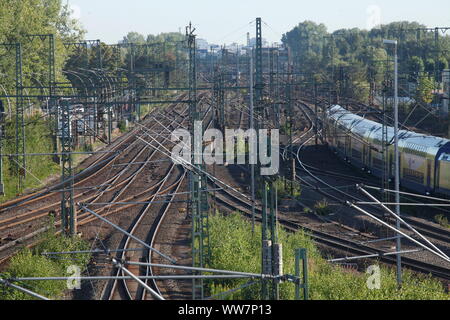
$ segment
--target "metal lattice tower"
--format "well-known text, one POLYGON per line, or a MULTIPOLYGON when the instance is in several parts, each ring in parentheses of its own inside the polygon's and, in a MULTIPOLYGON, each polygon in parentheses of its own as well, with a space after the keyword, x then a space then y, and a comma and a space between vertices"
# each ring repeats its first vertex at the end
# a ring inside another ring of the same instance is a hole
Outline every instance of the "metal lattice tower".
MULTIPOLYGON (((383 118, 382 127, 382 139, 381 143, 382 151, 382 185, 384 191, 390 189, 390 181, 391 169, 389 153, 389 147, 390 141, 388 141, 388 125, 387 108, 390 85, 389 87, 390 80, 389 73, 389 59, 386 62, 386 70, 384 82, 383 95, 383 106, 382 114, 383 118)), ((383 191, 382 198, 384 202, 390 202, 390 197, 389 192, 383 191)))
MULTIPOLYGON (((196 58, 196 38, 195 34, 191 24, 186 28, 186 33, 189 55, 189 102, 191 141, 191 146, 194 146, 194 153, 191 158, 193 166, 198 170, 189 173, 190 203, 190 211, 192 218, 192 266, 203 268, 208 264, 210 255, 209 240, 209 225, 208 216, 209 211, 207 195, 207 179, 205 175, 200 173, 205 171, 202 161, 201 153, 202 146, 201 139, 194 139, 195 132, 200 131, 203 136, 203 124, 196 128, 196 126, 202 118, 197 106, 197 81, 196 58), (195 153, 200 151, 200 155, 195 153)), ((204 289, 204 283, 203 279, 192 279, 192 296, 193 300, 204 299, 205 294, 204 289)))
POLYGON ((214 83, 213 87, 214 93, 214 101, 216 108, 215 112, 217 113, 216 121, 217 121, 219 126, 223 131, 225 128, 225 99, 224 84, 224 80, 223 75, 220 70, 216 70, 216 72, 214 78, 214 83))
MULTIPOLYGON (((49 77, 48 81, 49 91, 49 103, 50 107, 54 106, 55 99, 53 98, 56 94, 56 79, 55 56, 55 43, 54 34, 48 35, 49 53, 48 57, 49 69, 49 77)), ((53 153, 57 154, 58 150, 57 139, 56 131, 52 125, 51 127, 53 134, 54 139, 53 142, 53 153)), ((57 123, 56 115, 55 117, 53 117, 55 123, 57 123)), ((50 119, 52 119, 51 112, 50 114, 50 119)), ((56 155, 55 160, 58 160, 56 155)))
POLYGON ((263 65, 262 46, 262 27, 261 22, 262 24, 261 18, 256 18, 256 37, 255 60, 255 98, 257 104, 259 104, 262 98, 264 86, 263 79, 263 74, 262 69, 263 65))
POLYGON ((16 69, 16 122, 15 126, 16 152, 16 169, 18 180, 17 188, 17 192, 20 193, 23 189, 25 183, 26 173, 26 156, 25 158, 26 150, 26 140, 24 116, 24 101, 23 90, 22 67, 22 48, 20 43, 15 43, 16 69))
POLYGON ((60 108, 61 109, 60 116, 61 152, 61 164, 62 172, 61 177, 63 184, 64 182, 61 203, 61 209, 62 231, 73 236, 77 232, 75 212, 73 196, 73 182, 72 159, 72 154, 71 156, 72 148, 71 125, 70 105, 68 100, 64 100, 60 108))
MULTIPOLYGON (((276 219, 276 203, 277 193, 275 183, 273 177, 260 177, 262 190, 262 235, 261 233, 262 241, 262 272, 265 274, 273 274, 275 268, 273 259, 275 246, 273 245, 277 242, 276 219)), ((262 29, 261 25, 262 21, 261 18, 256 18, 256 39, 255 62, 255 90, 256 112, 264 118, 265 110, 263 100, 263 92, 264 88, 263 75, 262 29)), ((262 299, 267 300, 273 300, 278 298, 278 282, 274 281, 269 281, 263 278, 261 290, 262 299)), ((260 124, 255 120, 255 129, 259 129, 260 124)), ((269 138, 268 151, 271 152, 271 142, 269 138)))

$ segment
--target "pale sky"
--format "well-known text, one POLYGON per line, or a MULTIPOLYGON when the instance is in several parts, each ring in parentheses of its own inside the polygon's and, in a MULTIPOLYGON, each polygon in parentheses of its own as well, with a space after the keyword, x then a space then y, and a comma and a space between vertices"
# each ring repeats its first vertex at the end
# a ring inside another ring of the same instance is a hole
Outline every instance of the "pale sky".
POLYGON ((300 22, 307 20, 325 24, 330 32, 342 28, 357 28, 366 29, 379 23, 386 24, 393 21, 406 20, 419 22, 429 27, 450 26, 450 0, 430 0, 426 1, 408 0, 342 0, 338 1, 328 0, 220 0, 67 0, 74 10, 76 17, 80 19, 84 27, 88 32, 86 39, 99 39, 110 44, 116 43, 131 30, 145 35, 166 32, 184 31, 190 20, 196 28, 198 37, 206 39, 211 43, 220 44, 236 42, 245 44, 247 31, 254 37, 255 29, 254 24, 248 24, 260 16, 263 21, 263 37, 270 42, 280 42, 281 35, 291 29, 300 22))

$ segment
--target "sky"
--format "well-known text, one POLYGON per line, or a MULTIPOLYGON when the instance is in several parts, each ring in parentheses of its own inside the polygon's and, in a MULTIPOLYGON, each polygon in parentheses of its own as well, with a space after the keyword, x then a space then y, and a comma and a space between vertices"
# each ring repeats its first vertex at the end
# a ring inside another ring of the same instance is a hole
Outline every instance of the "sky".
POLYGON ((116 43, 131 30, 145 35, 166 32, 184 31, 190 20, 195 27, 197 36, 215 44, 245 43, 247 31, 254 37, 255 31, 254 18, 261 17, 263 21, 263 36, 271 43, 280 41, 282 34, 290 30, 300 22, 307 20, 325 24, 329 31, 345 28, 353 28, 368 29, 380 24, 386 24, 393 21, 416 21, 429 27, 450 26, 450 0, 430 0, 426 1, 408 0, 343 0, 339 1, 327 0, 220 0, 62 0, 68 2, 74 12, 73 16, 79 19, 87 32, 86 39, 98 39, 110 44, 116 43))

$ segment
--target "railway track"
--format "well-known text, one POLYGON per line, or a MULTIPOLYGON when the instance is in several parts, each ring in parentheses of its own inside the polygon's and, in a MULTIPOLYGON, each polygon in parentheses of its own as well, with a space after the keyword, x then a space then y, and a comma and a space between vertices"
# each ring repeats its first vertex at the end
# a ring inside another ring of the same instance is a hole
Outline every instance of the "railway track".
MULTIPOLYGON (((278 221, 282 227, 291 232, 296 232, 302 230, 306 231, 315 242, 333 249, 337 249, 344 253, 355 256, 373 255, 374 254, 379 255, 378 259, 383 262, 390 264, 395 264, 395 258, 383 256, 386 252, 354 241, 349 240, 315 229, 304 226, 294 221, 278 217, 278 221)), ((216 193, 216 198, 218 202, 227 207, 232 211, 238 211, 242 213, 248 218, 252 218, 251 206, 251 201, 224 189, 216 193)), ((419 272, 426 274, 431 274, 436 277, 447 281, 450 280, 450 274, 448 268, 443 267, 417 260, 403 257, 403 264, 410 269, 419 272)), ((262 222, 262 210, 260 206, 256 207, 257 221, 262 222)), ((215 182, 211 182, 213 186, 218 187, 215 182)))
MULTIPOLYGON (((139 213, 128 228, 129 235, 124 235, 117 249, 119 252, 115 258, 119 261, 151 263, 158 259, 163 259, 167 265, 168 261, 156 253, 142 246, 142 244, 133 239, 130 235, 143 239, 148 243, 149 247, 154 247, 162 225, 167 218, 168 212, 172 209, 181 189, 186 182, 187 172, 185 168, 171 164, 170 168, 161 178, 157 184, 158 188, 154 190, 152 194, 148 196, 146 200, 147 204, 142 207, 139 213), (159 202, 154 199, 159 199, 165 195, 165 202, 159 202), (134 248, 140 249, 134 252, 134 248)), ((100 297, 104 300, 146 300, 155 298, 144 287, 134 280, 111 280, 103 289, 100 297)), ((161 270, 146 266, 127 265, 127 270, 136 276, 150 276, 157 275, 161 270)), ((155 280, 144 280, 143 282, 161 296, 160 284, 155 280)), ((112 271, 112 275, 116 277, 125 275, 123 269, 117 268, 112 271)), ((161 130, 170 133, 172 129, 176 129, 176 127, 164 126, 161 130)), ((181 127, 189 119, 186 117, 182 121, 177 123, 177 127, 181 127)), ((205 121, 212 108, 208 108, 202 121, 205 121)), ((161 145, 157 147, 158 151, 166 152, 163 147, 164 140, 161 145)), ((211 125, 213 119, 210 119, 207 128, 211 125)), ((167 138, 163 138, 167 142, 171 142, 167 138)))
MULTIPOLYGON (((304 230, 318 243, 334 250, 338 249, 341 252, 350 256, 359 256, 376 255, 379 260, 388 264, 395 264, 395 257, 384 255, 389 252, 363 243, 345 238, 339 235, 335 235, 302 225, 297 222, 287 219, 278 217, 278 221, 287 230, 293 232, 300 230, 304 230)), ((232 211, 239 211, 249 218, 251 217, 251 200, 247 197, 240 194, 224 189, 214 194, 217 201, 232 211)), ((402 260, 404 266, 412 270, 426 274, 431 274, 436 277, 446 281, 450 281, 450 270, 449 268, 407 257, 403 257, 402 260)), ((297 153, 300 167, 317 181, 322 181, 315 175, 326 175, 352 182, 356 182, 361 183, 361 178, 355 175, 348 175, 331 172, 327 172, 310 165, 301 166, 302 162, 299 155, 301 148, 299 148, 297 153)), ((340 197, 334 196, 331 198, 341 203, 343 194, 347 197, 349 194, 345 193, 331 185, 322 186, 305 180, 301 177, 297 177, 304 183, 327 197, 332 196, 331 193, 325 192, 321 189, 337 189, 340 193, 340 197)), ((308 130, 299 135, 294 141, 294 143, 306 144, 314 135, 313 120, 309 118, 310 125, 308 130)), ((209 183, 212 188, 222 187, 215 181, 210 180, 209 183)), ((282 151, 281 157, 286 158, 289 147, 282 151)), ((261 220, 261 207, 256 210, 260 222, 261 220)), ((443 240, 446 235, 439 234, 443 240)), ((414 226, 418 229, 418 224, 414 226)))
MULTIPOLYGON (((346 201, 361 202, 372 202, 372 200, 362 195, 356 197, 354 194, 350 194, 330 184, 317 176, 322 175, 316 173, 322 170, 313 167, 313 166, 305 164, 301 159, 301 150, 307 143, 306 141, 297 151, 296 155, 300 168, 304 171, 317 182, 317 184, 313 184, 298 176, 303 182, 309 184, 310 187, 318 188, 319 192, 336 202, 344 204, 346 201), (324 189, 329 189, 326 191, 322 190, 324 189)), ((403 219, 414 227, 424 235, 447 244, 450 244, 450 231, 445 230, 427 223, 424 223, 408 217, 404 217, 403 219)), ((313 113, 309 106, 303 105, 304 109, 302 109, 304 114, 309 120, 312 128, 314 122, 312 119, 313 113)), ((374 206, 370 206, 372 212, 381 218, 384 216, 384 212, 378 207, 374 206)), ((354 181, 353 177, 347 177, 344 175, 336 175, 352 183, 354 181)), ((358 184, 369 182, 368 185, 372 185, 374 184, 373 180, 365 181, 361 179, 358 184)), ((394 219, 389 219, 390 223, 394 221, 394 219)), ((312 136, 307 138, 312 139, 312 136)))
MULTIPOLYGON (((91 176, 80 179, 76 184, 75 191, 83 190, 80 186, 88 184, 98 183, 100 187, 81 192, 75 192, 75 202, 91 203, 110 202, 119 200, 126 201, 144 199, 151 190, 146 188, 130 197, 124 198, 127 190, 139 180, 143 172, 151 166, 151 160, 160 158, 156 151, 135 138, 140 130, 135 129, 117 142, 113 147, 116 156, 110 157, 102 156, 93 162, 87 170, 93 171, 90 168, 99 168, 91 176), (99 183, 97 179, 102 179, 99 183)), ((30 245, 34 238, 49 228, 45 226, 49 212, 57 213, 60 203, 58 185, 41 192, 25 196, 2 205, 0 213, 0 238, 2 242, 0 247, 1 263, 7 260, 15 251, 15 246, 30 245)), ((183 120, 188 107, 178 111, 179 106, 172 106, 165 111, 168 116, 159 120, 166 123, 168 127, 183 120), (167 123, 167 118, 172 119, 167 123)), ((96 219, 85 213, 78 216, 79 227, 88 224, 96 219)), ((158 125, 151 122, 154 117, 160 116, 156 111, 143 122, 152 130, 158 125)), ((135 206, 129 205, 113 210, 99 210, 106 215, 110 215, 135 206)), ((56 220, 56 226, 60 225, 60 221, 56 220)))

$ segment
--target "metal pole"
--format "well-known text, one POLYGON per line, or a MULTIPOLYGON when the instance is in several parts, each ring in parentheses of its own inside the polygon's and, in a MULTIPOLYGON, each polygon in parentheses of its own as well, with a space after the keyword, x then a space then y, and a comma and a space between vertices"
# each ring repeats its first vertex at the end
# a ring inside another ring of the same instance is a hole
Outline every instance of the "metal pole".
MULTIPOLYGON (((425 241, 434 249, 443 255, 447 257, 449 257, 420 233, 416 230, 409 224, 405 221, 398 215, 393 212, 384 204, 382 203, 368 192, 361 187, 359 185, 357 188, 377 203, 388 212, 393 215, 396 219, 402 223, 409 229, 425 241)), ((398 203, 394 204, 396 205, 396 206, 401 204, 398 203)), ((396 227, 399 228, 399 226, 396 227)))
MULTIPOLYGON (((365 259, 370 258, 382 257, 387 256, 396 255, 400 253, 396 252, 393 252, 391 253, 381 253, 368 255, 353 257, 349 257, 334 259, 328 260, 328 262, 332 263, 348 261, 365 259)), ((423 251, 422 249, 415 249, 413 250, 409 250, 401 252, 402 254, 415 253, 423 251)))
POLYGON ((2 284, 6 286, 6 287, 10 287, 25 293, 33 297, 43 300, 51 300, 47 298, 29 290, 14 284, 2 279, 0 279, 0 284, 2 284))
POLYGON ((15 129, 16 139, 16 171, 18 180, 17 189, 17 193, 21 193, 23 188, 24 188, 26 175, 26 159, 25 155, 26 151, 25 142, 26 140, 25 135, 24 110, 23 105, 24 101, 23 92, 23 83, 22 60, 22 47, 20 43, 16 43, 15 48, 16 46, 16 125, 15 129))
POLYGON ((307 249, 301 249, 300 251, 301 257, 303 261, 303 288, 304 300, 309 300, 309 290, 308 271, 308 260, 307 249))
POLYGON ((101 249, 87 250, 73 251, 53 252, 45 252, 40 255, 46 256, 61 255, 84 254, 98 254, 100 253, 108 255, 111 253, 124 252, 130 252, 143 251, 147 249, 142 248, 138 248, 132 249, 134 248, 130 249, 118 249, 114 250, 108 249, 101 249))
POLYGON ((126 268, 119 262, 115 259, 113 259, 113 263, 124 272, 135 280, 154 296, 157 300, 165 300, 164 298, 152 289, 144 282, 126 268))
POLYGON ((303 289, 303 295, 305 301, 309 299, 308 293, 309 289, 308 276, 308 268, 307 249, 296 249, 295 252, 295 275, 296 279, 295 286, 295 300, 300 300, 300 289, 303 289), (302 273, 303 277, 300 276, 300 259, 302 262, 302 273))
MULTIPOLYGON (((400 164, 399 145, 398 147, 399 139, 398 134, 399 130, 398 97, 398 65, 397 46, 397 42, 395 42, 395 58, 394 56, 395 79, 394 110, 394 114, 395 122, 394 126, 395 142, 395 186, 396 194, 395 198, 397 203, 396 206, 396 214, 400 217, 400 192, 400 164)), ((397 282, 399 287, 401 287, 402 283, 401 254, 401 236, 399 235, 396 242, 396 251, 400 253, 397 256, 397 282)), ((400 229, 400 219, 397 219, 396 224, 397 229, 400 229)))
MULTIPOLYGON (((400 168, 399 145, 398 147, 399 139, 398 135, 399 131, 398 98, 398 57, 397 50, 398 42, 395 40, 383 40, 383 44, 389 44, 394 45, 394 136, 395 178, 395 189, 396 193, 395 198, 395 202, 397 203, 395 207, 397 216, 400 216, 400 192, 400 168)), ((397 271, 397 283, 400 288, 402 284, 401 256, 401 238, 399 234, 396 243, 396 251, 398 252, 396 265, 397 271)), ((397 219, 396 224, 397 230, 400 230, 400 226, 401 224, 399 219, 397 219)))
MULTIPOLYGON (((250 60, 250 70, 249 74, 250 84, 250 130, 254 130, 254 90, 253 67, 253 55, 252 53, 250 60)), ((256 164, 252 163, 250 164, 251 170, 251 190, 252 210, 252 232, 254 235, 255 229, 255 165, 256 164)))
POLYGON ((450 262, 450 261, 447 257, 443 256, 439 253, 431 249, 420 242, 409 236, 407 234, 383 221, 377 217, 373 215, 361 208, 350 202, 347 202, 347 205, 370 217, 379 223, 388 228, 392 230, 400 235, 402 235, 409 240, 437 256, 448 262, 450 262))
POLYGON ((207 268, 200 268, 185 266, 179 266, 160 264, 140 262, 125 261, 124 264, 129 265, 142 266, 146 266, 160 268, 165 268, 177 270, 194 271, 204 272, 211 273, 218 273, 228 275, 237 275, 242 276, 260 278, 269 277, 271 276, 267 275, 252 273, 240 272, 236 271, 222 270, 207 268))
POLYGON ((159 276, 115 276, 99 276, 73 277, 34 277, 14 278, 10 281, 64 281, 74 279, 82 281, 91 281, 96 280, 100 281, 113 280, 132 280, 137 278, 141 280, 159 280, 163 281, 170 280, 181 280, 204 279, 213 280, 222 279, 230 280, 237 279, 258 279, 258 277, 235 275, 163 275, 159 276))
POLYGON ((61 192, 61 216, 62 222, 61 224, 62 232, 69 234, 72 236, 77 233, 77 221, 76 210, 74 206, 74 190, 73 192, 74 180, 72 166, 72 153, 71 118, 69 101, 65 100, 62 105, 57 108, 61 108, 60 116, 61 130, 61 149, 62 153, 61 162, 61 180, 63 188, 65 188, 64 181, 68 181, 67 186, 67 191, 61 192))

